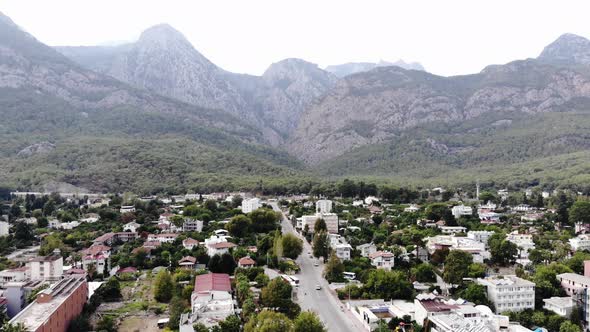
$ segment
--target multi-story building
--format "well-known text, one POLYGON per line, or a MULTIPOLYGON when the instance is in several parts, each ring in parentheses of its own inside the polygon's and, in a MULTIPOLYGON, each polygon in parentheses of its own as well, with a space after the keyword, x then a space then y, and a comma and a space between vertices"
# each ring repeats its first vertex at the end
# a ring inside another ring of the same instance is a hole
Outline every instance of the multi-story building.
POLYGON ((11 282, 4 285, 5 289, 3 295, 7 300, 7 313, 9 318, 11 318, 18 314, 28 304, 27 300, 30 294, 37 289, 38 289, 47 283, 43 281, 21 281, 19 282, 11 282))
POLYGON ((394 267, 394 257, 393 253, 386 251, 378 251, 374 253, 369 255, 369 259, 371 260, 371 265, 372 265, 378 268, 389 270, 394 267))
POLYGON ((454 217, 458 219, 459 218, 462 216, 470 216, 473 214, 473 210, 471 206, 459 205, 452 207, 451 211, 454 217))
POLYGON ((40 292, 35 300, 9 321, 10 325, 23 324, 28 332, 66 332, 70 322, 81 313, 88 296, 88 287, 85 279, 78 277, 64 278, 51 287, 40 292))
POLYGON ((331 213, 332 211, 332 204, 333 204, 331 200, 327 200, 323 199, 325 200, 318 200, 316 203, 316 212, 319 213, 331 213))
POLYGON ((0 221, 0 236, 5 236, 9 235, 9 223, 5 221, 0 221))
POLYGON ((259 198, 253 198, 249 199, 244 199, 241 206, 242 208, 242 212, 245 213, 249 213, 255 210, 256 210, 262 206, 261 202, 259 198))
POLYGON ((486 248, 485 244, 468 237, 461 237, 446 235, 439 235, 437 236, 425 238, 426 246, 429 253, 432 254, 437 250, 444 249, 465 251, 473 255, 473 261, 477 263, 483 263, 487 259, 491 259, 491 254, 486 248))
POLYGON ((141 226, 140 224, 134 221, 128 223, 123 226, 123 231, 128 232, 137 232, 137 231, 141 226))
POLYGON ((590 250, 590 235, 586 234, 581 234, 574 238, 568 240, 573 251, 590 250))
POLYGON ((92 243, 98 244, 102 244, 110 246, 119 242, 124 243, 134 240, 138 238, 138 233, 132 232, 118 232, 114 233, 106 233, 94 239, 92 243))
POLYGON ((132 213, 136 211, 135 207, 133 206, 121 206, 120 211, 121 214, 126 213, 132 213))
POLYGON ((543 308, 547 310, 552 311, 559 315, 563 317, 569 318, 572 312, 575 308, 576 304, 572 297, 552 297, 547 299, 543 299, 544 304, 543 308))
POLYGON ((229 249, 236 247, 237 245, 231 242, 227 241, 226 236, 220 235, 212 235, 211 237, 205 240, 205 247, 207 250, 207 254, 211 257, 215 255, 222 255, 229 252, 229 249))
POLYGON ((234 301, 232 297, 232 293, 230 278, 228 274, 216 273, 211 273, 207 274, 196 276, 194 290, 191 296, 191 312, 190 325, 198 323, 202 323, 208 327, 213 326, 235 312, 234 301))
POLYGON ((186 238, 188 239, 183 240, 182 244, 185 249, 191 250, 195 247, 199 245, 199 241, 196 240, 191 238, 186 238))
POLYGON ((109 269, 108 262, 111 252, 111 248, 107 246, 99 244, 95 244, 90 247, 82 251, 82 267, 87 273, 93 266, 96 272, 96 273, 104 275, 109 269))
POLYGON ((489 238, 495 233, 492 231, 469 231, 467 234, 467 238, 483 243, 487 246, 489 238))
POLYGON ((192 219, 186 219, 183 223, 183 231, 186 232, 192 232, 196 231, 197 232, 201 232, 203 227, 204 223, 202 220, 192 219))
POLYGON ((0 288, 4 288, 4 287, 7 283, 16 282, 21 282, 27 280, 27 276, 28 270, 26 267, 21 267, 19 268, 12 269, 8 269, 1 271, 0 272, 0 288))
POLYGON ((530 261, 528 258, 530 250, 535 249, 535 245, 533 241, 533 237, 532 234, 520 234, 516 231, 515 231, 507 235, 506 240, 511 242, 517 245, 518 249, 518 258, 516 262, 523 265, 530 263, 530 261))
POLYGON ((178 234, 172 233, 161 233, 159 234, 149 234, 147 240, 148 241, 157 241, 161 243, 171 243, 175 241, 178 236, 178 234))
POLYGON ((443 234, 450 235, 454 235, 458 233, 464 233, 467 231, 466 227, 460 226, 440 226, 439 228, 443 234))
POLYGON ((527 309, 534 309, 535 301, 535 283, 512 275, 508 275, 506 276, 497 277, 478 278, 476 283, 486 286, 488 300, 494 304, 497 313, 509 311, 521 311, 527 309))
POLYGON ((346 243, 338 243, 332 247, 335 251, 336 255, 339 259, 343 261, 346 260, 350 260, 352 248, 350 244, 346 243))
POLYGON ((358 247, 355 248, 360 251, 360 255, 363 257, 369 257, 369 256, 377 251, 377 246, 373 243, 367 243, 356 246, 358 247))
POLYGON ((55 249, 53 253, 47 256, 34 258, 28 262, 27 262, 26 266, 29 271, 31 280, 36 280, 55 281, 60 280, 63 276, 63 258, 59 249, 55 249))
POLYGON ((313 233, 315 224, 318 219, 322 219, 325 221, 328 233, 333 234, 338 234, 339 222, 338 215, 334 213, 317 213, 314 215, 301 216, 301 223, 298 228, 304 229, 307 224, 308 231, 313 233))
POLYGON ((590 267, 587 260, 584 267, 585 276, 573 273, 565 273, 557 275, 557 280, 560 282, 561 286, 565 291, 567 295, 571 296, 582 309, 583 314, 582 319, 586 325, 590 322, 590 267))

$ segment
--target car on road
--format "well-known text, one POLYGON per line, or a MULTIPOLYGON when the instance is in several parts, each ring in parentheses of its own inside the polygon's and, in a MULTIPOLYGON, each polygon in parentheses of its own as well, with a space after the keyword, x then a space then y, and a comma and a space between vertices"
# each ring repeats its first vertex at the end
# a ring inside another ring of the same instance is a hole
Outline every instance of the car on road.
POLYGON ((316 283, 315 289, 317 290, 321 290, 321 285, 317 284, 316 283))

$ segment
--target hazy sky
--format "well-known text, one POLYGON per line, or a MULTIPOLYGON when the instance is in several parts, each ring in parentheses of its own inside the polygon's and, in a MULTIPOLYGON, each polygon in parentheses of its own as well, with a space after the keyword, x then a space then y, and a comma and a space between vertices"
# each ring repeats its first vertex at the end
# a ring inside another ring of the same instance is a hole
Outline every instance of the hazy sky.
POLYGON ((69 0, 0 0, 0 10, 41 41, 50 45, 93 45, 111 41, 134 40, 147 27, 160 23, 169 23, 184 34, 199 51, 222 68, 236 72, 260 74, 272 63, 288 57, 298 57, 324 66, 352 61, 405 60, 421 62, 429 72, 444 75, 465 74, 479 71, 488 64, 506 63, 512 60, 538 56, 544 46, 566 31, 590 38, 590 1, 495 0, 491 1, 468 0, 464 1, 396 1, 298 0, 286 1, 226 0, 194 1, 105 0, 97 1, 69 0))

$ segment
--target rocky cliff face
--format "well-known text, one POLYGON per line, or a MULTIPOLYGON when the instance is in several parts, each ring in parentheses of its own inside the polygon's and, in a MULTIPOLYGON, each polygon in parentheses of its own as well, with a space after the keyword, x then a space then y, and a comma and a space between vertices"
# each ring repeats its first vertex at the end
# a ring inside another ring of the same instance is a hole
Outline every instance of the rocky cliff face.
POLYGON ((369 71, 378 67, 396 66, 404 69, 413 70, 419 70, 424 71, 423 67, 420 63, 416 62, 412 62, 408 63, 402 60, 397 60, 399 61, 393 62, 381 61, 377 63, 365 62, 354 62, 337 65, 331 65, 326 67, 325 70, 339 77, 344 77, 352 74, 369 71))
POLYGON ((541 54, 539 55, 538 60, 557 65, 590 65, 590 40, 574 34, 564 34, 552 43, 545 47, 541 54))
POLYGON ((575 98, 590 98, 590 79, 585 75, 571 69, 560 69, 531 60, 514 62, 503 66, 492 66, 475 75, 451 77, 442 77, 416 71, 409 71, 396 67, 378 68, 372 71, 348 76, 343 80, 319 102, 306 111, 288 145, 291 152, 312 164, 339 156, 357 147, 389 141, 402 131, 427 123, 458 123, 491 112, 520 112, 533 113, 560 111, 565 103, 575 98))
POLYGON ((292 131, 302 112, 316 98, 322 95, 335 84, 336 77, 320 69, 316 65, 297 59, 287 59, 272 65, 261 77, 256 76, 235 74, 222 70, 197 51, 182 34, 168 25, 158 25, 143 32, 137 43, 115 47, 58 47, 57 50, 87 68, 101 72, 138 87, 146 88, 161 94, 199 106, 226 110, 260 129, 271 144, 278 145, 292 131))

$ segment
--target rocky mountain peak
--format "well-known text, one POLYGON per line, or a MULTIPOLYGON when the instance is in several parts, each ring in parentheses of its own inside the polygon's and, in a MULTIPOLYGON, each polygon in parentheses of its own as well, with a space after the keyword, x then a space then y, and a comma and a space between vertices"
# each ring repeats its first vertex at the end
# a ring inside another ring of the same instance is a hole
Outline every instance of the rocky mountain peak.
POLYGON ((168 24, 162 23, 151 27, 143 31, 139 38, 138 42, 156 42, 160 43, 177 42, 182 42, 190 44, 183 34, 168 24))
POLYGON ((561 65, 590 65, 590 40, 581 36, 569 33, 566 33, 557 38, 554 42, 545 47, 537 59, 544 62, 561 65))
POLYGON ((317 81, 316 83, 332 85, 336 81, 336 77, 329 73, 321 69, 315 64, 306 61, 301 59, 294 58, 290 58, 272 64, 264 73, 262 77, 268 83, 272 85, 276 84, 287 85, 295 81, 317 81))

